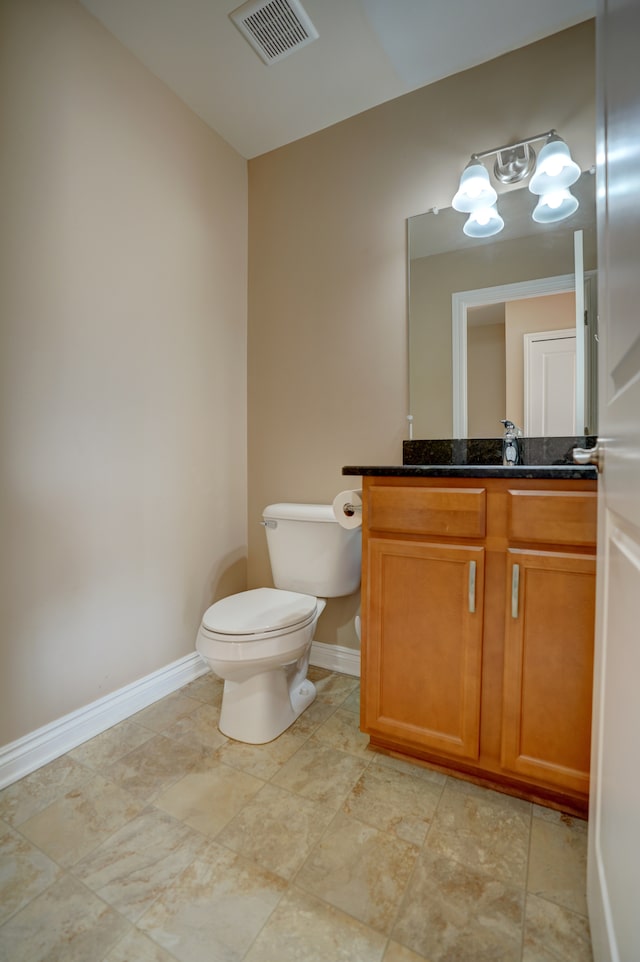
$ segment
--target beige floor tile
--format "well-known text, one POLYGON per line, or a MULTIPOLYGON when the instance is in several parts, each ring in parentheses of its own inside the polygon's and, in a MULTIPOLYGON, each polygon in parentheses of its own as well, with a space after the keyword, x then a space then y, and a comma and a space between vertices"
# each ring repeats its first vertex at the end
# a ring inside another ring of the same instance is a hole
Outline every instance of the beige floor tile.
POLYGON ((181 689, 180 693, 188 697, 193 698, 211 705, 220 705, 224 683, 223 679, 218 677, 210 671, 208 671, 181 689))
POLYGON ((187 774, 197 771, 204 771, 215 766, 215 761, 210 751, 157 734, 147 742, 104 770, 104 774, 136 797, 144 801, 151 800, 187 774))
POLYGON ((262 780, 218 762, 216 766, 205 772, 192 773, 185 776, 155 799, 154 805, 205 835, 212 837, 216 835, 265 784, 262 780))
POLYGON ((570 819, 551 821, 537 817, 532 820, 527 889, 532 893, 580 914, 587 916, 586 889, 587 847, 587 826, 585 822, 570 819))
MULTIPOLYGON (((317 693, 317 697, 319 701, 336 706, 342 705, 340 704, 359 687, 359 679, 355 677, 337 673, 330 673, 317 678, 313 677, 313 670, 310 670, 309 677, 314 683, 317 693)), ((322 671, 315 668, 316 672, 322 671)))
POLYGON ((323 681, 329 678, 334 674, 330 669, 326 669, 318 666, 308 665, 307 676, 316 686, 319 681, 323 681))
POLYGON ((377 830, 339 812, 335 819, 309 857, 296 877, 295 885, 349 914, 378 931, 389 934, 419 851, 417 847, 377 830))
POLYGON ((387 949, 383 958, 383 962, 424 962, 425 957, 416 953, 409 949, 391 940, 388 945, 387 949))
POLYGON ((49 887, 3 926, 0 941, 0 962, 85 962, 102 959, 112 946, 120 940, 127 930, 128 923, 74 878, 67 875, 49 887))
POLYGON ((343 804, 342 811, 366 823, 419 846, 424 842, 442 791, 441 786, 401 772, 370 766, 363 774, 343 804))
POLYGON ((521 886, 525 886, 531 815, 530 803, 485 789, 450 777, 444 788, 426 843, 431 850, 502 881, 521 886))
POLYGON ((166 729, 163 733, 166 737, 173 738, 197 749, 204 749, 211 754, 228 742, 227 737, 220 732, 218 726, 220 711, 218 706, 206 704, 201 704, 193 713, 180 719, 166 729))
POLYGON ((407 759, 389 755, 374 751, 372 754, 371 766, 405 773, 443 787, 447 780, 447 776, 442 773, 407 759))
POLYGON ((317 697, 312 703, 298 718, 290 730, 296 734, 308 737, 314 733, 318 728, 322 724, 333 714, 337 706, 325 701, 321 701, 317 697))
POLYGON ((583 822, 586 826, 586 820, 576 818, 561 811, 534 803, 532 805, 532 814, 534 818, 539 818, 556 823, 561 822, 571 824, 574 822, 583 822))
POLYGON ((359 730, 358 717, 352 712, 339 707, 314 733, 313 738, 337 749, 355 755, 366 755, 368 764, 370 763, 369 742, 369 736, 359 730))
POLYGON ((341 706, 343 709, 351 711, 359 716, 361 707, 360 698, 360 687, 358 686, 344 701, 341 706))
POLYGON ((0 925, 13 915, 62 875, 62 871, 58 866, 23 837, 2 822, 0 826, 0 925))
POLYGON ((69 867, 92 851, 141 811, 142 803, 114 783, 96 774, 92 780, 54 802, 48 808, 21 825, 20 832, 62 866, 69 867))
POLYGON ((286 879, 290 879, 300 867, 334 816, 334 811, 320 803, 303 798, 271 784, 266 784, 244 807, 216 838, 219 843, 256 862, 264 868, 286 879))
POLYGON ((347 915, 303 892, 292 889, 284 897, 257 938, 245 958, 245 962, 381 962, 386 941, 385 937, 347 915))
POLYGON ((175 958, 145 935, 132 927, 129 931, 105 957, 103 962, 175 962, 175 958))
POLYGON ((367 767, 368 760, 343 753, 311 739, 303 745, 272 779, 273 783, 312 800, 321 802, 337 810, 367 767))
POLYGON ((592 955, 588 922, 585 917, 571 912, 561 906, 529 894, 527 898, 524 944, 522 958, 522 962, 592 962, 592 955))
POLYGON ((240 962, 287 888, 285 882, 213 842, 207 846, 189 868, 185 870, 170 891, 164 894, 138 922, 138 927, 182 962, 240 962))
POLYGON ((306 734, 296 730, 292 727, 267 744, 257 745, 243 743, 229 739, 216 753, 216 758, 225 763, 262 779, 267 780, 274 776, 305 742, 307 738, 306 734))
POLYGON ((592 962, 585 906, 584 858, 587 823, 471 785, 407 760, 364 749, 366 738, 359 731, 359 680, 314 667, 308 672, 318 689, 317 699, 285 734, 266 746, 249 746, 226 739, 217 728, 223 685, 210 671, 175 693, 0 792, 0 962, 317 962, 592 962))
POLYGON ((392 932, 393 939, 432 962, 519 962, 524 910, 524 894, 522 890, 443 857, 425 848, 420 855, 396 924, 392 932))
POLYGON ((189 715, 199 707, 201 701, 188 697, 179 691, 162 699, 132 716, 132 721, 159 734, 180 719, 189 715))
POLYGON ((77 788, 94 777, 94 772, 65 755, 46 765, 0 792, 0 818, 15 827, 44 809, 54 800, 77 788))
POLYGON ((95 771, 100 771, 151 739, 154 735, 151 731, 129 720, 124 720, 112 728, 89 740, 68 753, 69 757, 95 771))
POLYGON ((174 882, 179 875, 194 859, 207 843, 199 833, 161 812, 148 808, 118 831, 97 849, 74 866, 74 875, 99 896, 132 922, 139 918, 174 882))

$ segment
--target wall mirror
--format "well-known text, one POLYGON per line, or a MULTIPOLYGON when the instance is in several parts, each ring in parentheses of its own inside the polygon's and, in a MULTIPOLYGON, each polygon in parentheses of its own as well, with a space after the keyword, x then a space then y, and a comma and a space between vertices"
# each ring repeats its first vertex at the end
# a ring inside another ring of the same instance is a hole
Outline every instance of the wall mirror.
POLYGON ((581 204, 573 216, 555 224, 537 224, 530 218, 536 199, 525 186, 500 194, 499 207, 506 226, 499 234, 483 239, 466 238, 462 230, 466 215, 448 208, 408 218, 410 406, 415 438, 501 437, 503 429, 499 419, 510 418, 530 437, 597 434, 597 318, 596 314, 597 270, 595 175, 586 171, 571 189, 581 204))

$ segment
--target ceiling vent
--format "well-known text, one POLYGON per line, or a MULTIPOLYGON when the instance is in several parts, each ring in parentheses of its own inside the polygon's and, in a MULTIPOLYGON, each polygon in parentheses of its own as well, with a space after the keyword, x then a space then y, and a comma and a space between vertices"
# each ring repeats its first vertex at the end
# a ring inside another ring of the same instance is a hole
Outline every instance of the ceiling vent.
POLYGON ((318 38, 319 34, 298 0, 251 0, 228 14, 235 25, 266 64, 275 63, 318 38))

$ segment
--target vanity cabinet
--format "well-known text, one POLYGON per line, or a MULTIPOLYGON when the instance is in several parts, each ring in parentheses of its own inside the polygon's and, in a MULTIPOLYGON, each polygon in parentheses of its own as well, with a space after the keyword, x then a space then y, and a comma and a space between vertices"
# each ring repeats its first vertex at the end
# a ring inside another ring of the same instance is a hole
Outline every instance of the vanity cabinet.
POLYGON ((581 814, 587 809, 595 588, 596 482, 494 479, 365 477, 363 486, 362 725, 374 748, 403 753, 466 777, 581 814))

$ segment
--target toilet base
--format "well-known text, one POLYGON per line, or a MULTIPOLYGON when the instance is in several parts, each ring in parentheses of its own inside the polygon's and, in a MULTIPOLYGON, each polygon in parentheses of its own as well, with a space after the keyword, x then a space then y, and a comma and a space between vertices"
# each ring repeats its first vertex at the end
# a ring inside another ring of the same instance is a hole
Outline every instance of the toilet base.
POLYGON ((255 674, 241 682, 225 680, 219 724, 220 731, 232 739, 251 744, 262 744, 272 741, 293 724, 300 715, 316 698, 316 687, 306 677, 306 664, 304 674, 300 672, 299 666, 293 665, 255 674))

